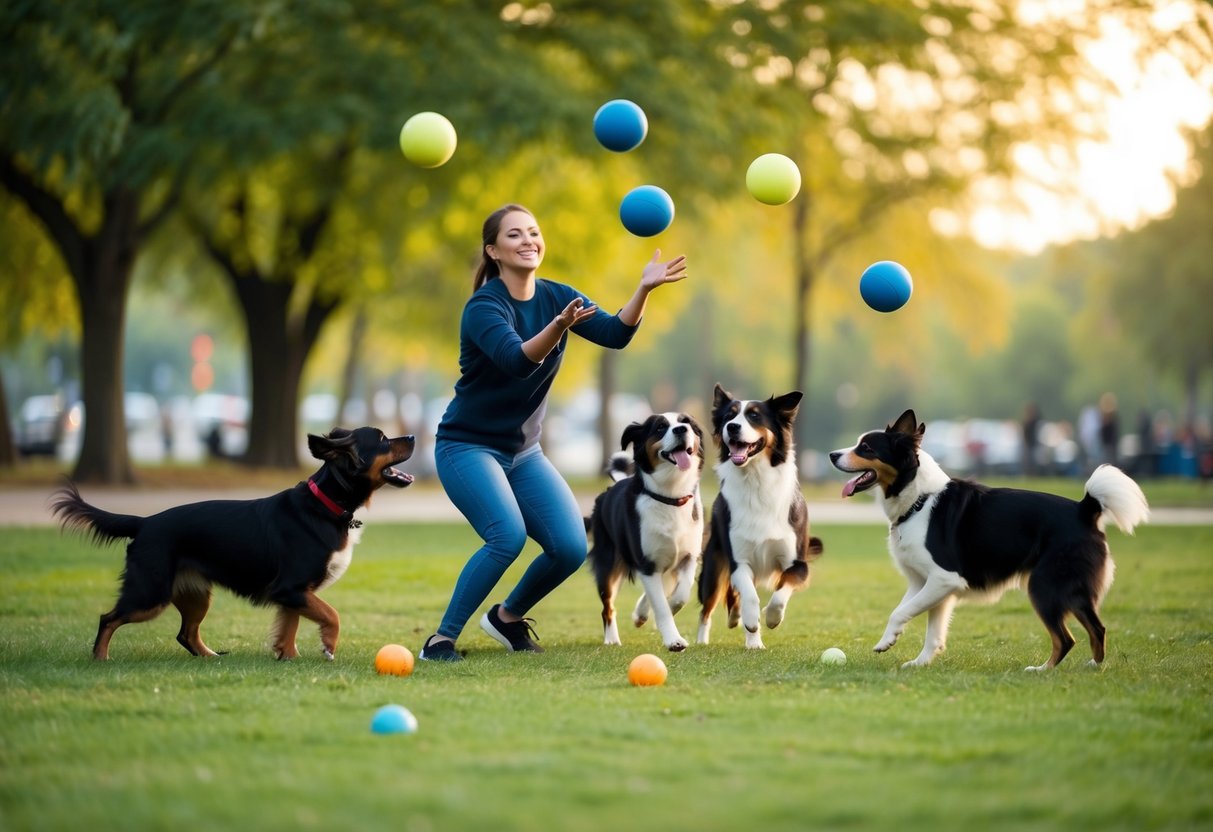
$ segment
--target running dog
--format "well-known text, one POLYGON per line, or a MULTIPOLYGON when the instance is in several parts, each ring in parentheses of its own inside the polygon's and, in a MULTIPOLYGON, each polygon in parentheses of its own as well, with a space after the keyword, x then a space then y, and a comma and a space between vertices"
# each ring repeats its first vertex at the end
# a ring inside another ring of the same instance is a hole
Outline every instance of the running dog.
POLYGON ((643 590, 631 617, 636 628, 645 625, 651 611, 666 649, 676 652, 684 650, 688 644, 675 625, 673 617, 689 600, 703 545, 704 515, 699 485, 704 459, 701 428, 691 416, 679 412, 650 415, 643 423, 632 423, 622 433, 621 448, 632 447, 632 459, 612 466, 612 477, 617 481, 597 497, 587 527, 594 542, 588 554, 602 606, 604 644, 621 645, 616 619, 615 598, 622 578, 639 579, 643 590))
POLYGON ((925 643, 919 655, 902 667, 927 665, 945 649, 949 623, 957 601, 963 599, 995 601, 1008 589, 1024 587, 1052 642, 1052 651, 1045 663, 1025 669, 1037 671, 1056 667, 1076 643, 1064 620, 1072 614, 1089 634, 1093 666, 1104 662, 1107 633, 1097 611, 1113 581, 1114 567, 1103 528, 1108 517, 1127 534, 1149 518, 1149 506, 1136 482, 1110 464, 1098 467, 1087 481, 1081 501, 1050 494, 1010 488, 995 488, 949 477, 921 446, 927 425, 918 423, 914 410, 907 410, 885 429, 864 433, 853 447, 832 452, 829 459, 840 472, 856 475, 843 486, 844 498, 873 488, 890 522, 888 545, 895 564, 909 584, 903 599, 893 612, 874 651, 884 653, 894 645, 910 620, 924 612, 928 614, 925 643))
POLYGON ((729 628, 743 624, 747 649, 764 649, 759 627, 760 601, 756 588, 759 580, 775 588, 763 612, 768 629, 781 624, 790 595, 809 584, 809 563, 824 552, 820 538, 810 536, 807 507, 800 488, 793 441, 793 427, 803 393, 796 391, 764 400, 740 400, 717 384, 714 389, 713 436, 720 452, 716 470, 721 486, 713 505, 710 531, 698 586, 701 614, 697 643, 709 644, 711 615, 722 599, 726 602, 729 628))

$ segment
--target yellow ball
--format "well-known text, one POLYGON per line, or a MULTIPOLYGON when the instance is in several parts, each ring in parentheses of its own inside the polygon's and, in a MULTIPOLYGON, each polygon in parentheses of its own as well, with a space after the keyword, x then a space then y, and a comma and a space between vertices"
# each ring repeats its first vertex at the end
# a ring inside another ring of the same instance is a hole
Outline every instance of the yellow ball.
POLYGON ((821 663, 827 665, 845 665, 847 661, 846 654, 839 648, 835 647, 831 647, 824 650, 820 658, 821 663))
POLYGON ((752 196, 760 202, 770 205, 782 205, 792 200, 799 192, 801 185, 801 175, 798 167, 789 157, 775 153, 769 153, 758 157, 751 163, 746 175, 746 185, 752 196))
POLYGON ((375 667, 378 673, 384 675, 390 675, 405 676, 410 675, 414 668, 414 655, 405 647, 398 644, 386 644, 378 651, 375 658, 375 667))
POLYGON ((451 158, 455 151, 457 143, 456 131, 450 121, 444 116, 435 112, 421 112, 410 117, 402 127, 399 140, 401 149, 407 159, 420 167, 433 168, 441 166, 451 158))
POLYGON ((633 686, 653 686, 662 685, 666 680, 668 671, 663 661, 658 657, 652 654, 641 654, 634 658, 628 667, 628 678, 633 686))

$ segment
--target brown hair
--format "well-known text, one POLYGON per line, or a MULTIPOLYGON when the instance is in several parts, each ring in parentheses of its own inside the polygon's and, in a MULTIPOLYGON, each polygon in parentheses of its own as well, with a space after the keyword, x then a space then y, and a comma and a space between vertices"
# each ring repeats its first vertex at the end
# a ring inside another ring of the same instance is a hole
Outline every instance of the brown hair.
POLYGON ((487 281, 498 277, 500 273, 497 262, 489 257, 486 250, 487 246, 495 244, 503 218, 509 213, 517 211, 533 216, 532 212, 522 205, 511 203, 499 208, 490 214, 483 223, 482 237, 481 260, 474 275, 473 284, 473 293, 484 285, 487 281))

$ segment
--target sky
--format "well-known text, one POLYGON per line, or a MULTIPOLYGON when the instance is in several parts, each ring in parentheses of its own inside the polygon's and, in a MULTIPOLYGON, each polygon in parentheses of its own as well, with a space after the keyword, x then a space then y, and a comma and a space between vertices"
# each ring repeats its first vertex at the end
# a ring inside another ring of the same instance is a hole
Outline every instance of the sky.
MULTIPOLYGON (((1190 182, 1195 176, 1182 130, 1203 127, 1213 116, 1213 64, 1194 77, 1170 54, 1160 54, 1142 68, 1133 57, 1134 35, 1116 23, 1105 23, 1102 37, 1088 48, 1087 57, 1115 87, 1118 94, 1105 100, 1106 142, 1084 141, 1077 149, 1077 165, 1047 147, 1023 146, 1014 154, 1018 168, 1029 176, 1015 182, 988 180, 979 183, 973 193, 975 209, 968 219, 968 229, 978 242, 989 247, 1034 253, 1049 245, 1108 235, 1122 229, 1138 227, 1150 219, 1166 214, 1174 205, 1174 181, 1190 182), (1032 181, 1072 184, 1076 193, 1065 195, 1032 181)), ((1189 4, 1179 3, 1166 6, 1173 19, 1159 21, 1165 25, 1183 25, 1173 16, 1192 12, 1189 4)))

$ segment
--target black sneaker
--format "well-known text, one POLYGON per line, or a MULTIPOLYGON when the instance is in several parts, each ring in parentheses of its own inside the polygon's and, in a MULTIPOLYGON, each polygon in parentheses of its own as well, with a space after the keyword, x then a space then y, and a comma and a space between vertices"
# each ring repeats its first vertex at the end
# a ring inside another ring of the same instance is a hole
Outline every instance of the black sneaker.
POLYGON ((419 659, 425 661, 457 662, 464 660, 461 654, 456 651, 454 643, 448 639, 443 639, 436 641, 437 633, 428 639, 419 654, 419 659))
POLYGON ((545 650, 534 642, 539 638, 532 625, 533 619, 525 618, 516 622, 503 622, 499 616, 500 604, 495 604, 481 617, 480 624, 483 630, 512 652, 524 652, 541 653, 545 650))

